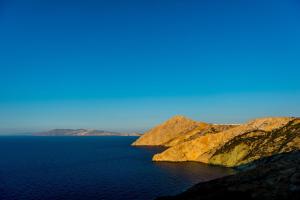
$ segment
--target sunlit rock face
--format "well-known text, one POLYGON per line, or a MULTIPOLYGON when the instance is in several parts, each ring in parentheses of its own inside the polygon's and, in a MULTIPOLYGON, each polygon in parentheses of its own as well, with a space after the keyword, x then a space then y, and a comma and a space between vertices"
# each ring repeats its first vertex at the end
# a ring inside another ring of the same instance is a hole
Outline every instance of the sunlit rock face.
POLYGON ((175 146, 181 143, 193 140, 201 136, 207 135, 210 134, 214 134, 219 132, 224 131, 237 126, 238 125, 225 125, 211 124, 207 124, 204 126, 198 126, 195 128, 191 130, 186 132, 186 133, 174 138, 168 142, 163 145, 169 147, 175 146))
POLYGON ((179 136, 184 135, 188 132, 198 127, 205 127, 208 125, 205 123, 201 122, 197 122, 195 121, 182 116, 174 116, 174 117, 159 125, 155 127, 141 136, 141 137, 132 144, 134 146, 152 145, 155 146, 164 146, 173 139, 179 136))
POLYGON ((141 137, 132 144, 134 146, 161 146, 170 147, 175 146, 181 143, 193 140, 200 136, 208 134, 212 134, 232 128, 238 125, 225 125, 211 124, 203 122, 197 122, 183 116, 174 116, 165 122, 155 127, 141 136, 141 137))
POLYGON ((201 134, 194 138, 187 141, 169 145, 171 147, 159 154, 154 155, 153 160, 156 161, 172 161, 176 162, 181 161, 196 161, 206 163, 231 167, 247 163, 263 157, 279 153, 300 149, 300 118, 284 117, 271 117, 269 118, 255 119, 245 124, 218 132, 205 134, 201 134))

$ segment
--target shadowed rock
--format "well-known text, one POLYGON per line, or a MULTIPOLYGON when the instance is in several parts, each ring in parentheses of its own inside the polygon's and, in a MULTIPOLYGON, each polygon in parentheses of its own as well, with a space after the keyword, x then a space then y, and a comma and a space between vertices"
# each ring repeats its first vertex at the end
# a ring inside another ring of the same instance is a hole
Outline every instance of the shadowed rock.
POLYGON ((172 197, 161 197, 156 200, 204 200, 227 199, 239 199, 248 200, 252 199, 279 200, 293 200, 300 199, 300 151, 294 151, 294 152, 279 154, 273 156, 258 160, 248 165, 242 166, 243 171, 237 174, 206 182, 200 183, 180 194, 172 197))

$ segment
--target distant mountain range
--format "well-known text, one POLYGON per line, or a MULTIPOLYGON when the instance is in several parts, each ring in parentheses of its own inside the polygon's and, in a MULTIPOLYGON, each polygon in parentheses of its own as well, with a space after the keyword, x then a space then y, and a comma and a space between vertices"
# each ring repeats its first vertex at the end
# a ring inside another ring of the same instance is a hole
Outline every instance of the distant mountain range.
POLYGON ((141 134, 137 133, 124 133, 114 132, 102 130, 84 129, 54 129, 48 131, 35 133, 32 135, 39 136, 141 136, 141 134))

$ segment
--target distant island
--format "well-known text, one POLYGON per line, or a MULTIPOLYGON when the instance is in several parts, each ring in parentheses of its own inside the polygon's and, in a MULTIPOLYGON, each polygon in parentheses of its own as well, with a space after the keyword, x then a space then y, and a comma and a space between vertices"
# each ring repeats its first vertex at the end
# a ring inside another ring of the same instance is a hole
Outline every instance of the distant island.
POLYGON ((124 133, 108 131, 103 130, 85 129, 54 129, 48 131, 35 133, 32 135, 37 136, 141 136, 141 134, 139 133, 124 133))

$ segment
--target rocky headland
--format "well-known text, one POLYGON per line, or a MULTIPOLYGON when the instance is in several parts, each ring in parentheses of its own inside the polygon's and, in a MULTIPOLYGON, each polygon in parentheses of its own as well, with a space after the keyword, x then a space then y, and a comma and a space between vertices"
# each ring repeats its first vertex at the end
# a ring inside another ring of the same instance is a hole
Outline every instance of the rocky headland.
POLYGON ((188 118, 181 116, 175 116, 163 123, 157 126, 145 133, 135 141, 132 145, 135 146, 164 146, 173 139, 186 134, 186 132, 193 130, 194 128, 201 127, 205 127, 208 125, 205 123, 201 122, 197 122, 188 118))
POLYGON ((278 117, 273 117, 271 118, 266 118, 256 119, 242 125, 212 134, 206 134, 200 135, 194 139, 182 142, 174 146, 159 154, 153 156, 153 161, 194 161, 223 166, 232 167, 251 162, 258 159, 280 153, 296 150, 300 148, 300 118, 278 117))
POLYGON ((243 124, 235 124, 221 125, 202 122, 197 122, 181 116, 177 116, 157 126, 142 136, 133 144, 134 146, 145 145, 156 145, 168 148, 160 153, 153 156, 153 161, 158 162, 166 161, 169 162, 177 162, 192 161, 221 166, 238 168, 241 172, 237 174, 208 182, 200 183, 183 193, 173 197, 164 197, 160 199, 208 199, 227 198, 260 199, 298 199, 300 188, 300 118, 292 117, 274 117, 260 118, 252 120, 243 124))
POLYGON ((203 122, 198 122, 183 116, 178 115, 171 118, 165 122, 153 128, 145 133, 132 144, 134 146, 163 146, 168 147, 175 146, 180 143, 192 140, 196 138, 200 135, 211 134, 231 128, 237 125, 219 125, 211 124, 203 122))

